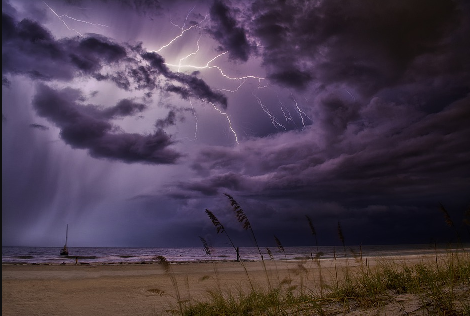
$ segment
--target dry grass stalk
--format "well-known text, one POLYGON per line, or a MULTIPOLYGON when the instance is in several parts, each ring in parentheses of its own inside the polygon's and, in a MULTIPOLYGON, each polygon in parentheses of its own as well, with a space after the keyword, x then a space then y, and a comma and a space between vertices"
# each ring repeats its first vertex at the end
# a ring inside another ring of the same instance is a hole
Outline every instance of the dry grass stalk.
POLYGON ((207 209, 205 211, 208 216, 217 230, 217 233, 221 233, 225 232, 225 228, 224 227, 213 213, 207 209))
MULTIPOLYGON (((225 233, 225 234, 229 240, 230 243, 236 252, 238 253, 237 247, 234 244, 232 240, 222 224, 217 218, 210 210, 206 209, 205 211, 208 216, 217 230, 217 233, 225 233)), ((244 270, 252 290, 254 290, 254 287, 247 270, 243 262, 241 260, 239 261, 242 266, 244 270)))
POLYGON ((161 264, 164 269, 166 273, 170 272, 170 264, 167 260, 166 257, 159 255, 160 256, 156 256, 155 258, 159 264, 161 264))
POLYGON ((223 194, 229 199, 229 200, 234 211, 235 211, 237 219, 243 226, 244 231, 249 229, 252 235, 253 239, 253 240, 258 250, 263 266, 266 276, 269 289, 271 289, 270 279, 269 278, 263 255, 258 244, 258 243, 250 222, 249 222, 248 218, 236 200, 230 195, 226 193, 223 194))
POLYGON ((470 207, 465 211, 464 216, 463 222, 465 224, 463 225, 470 226, 470 207))
POLYGON ((267 252, 271 260, 274 260, 274 258, 271 251, 267 246, 266 248, 267 252))
MULTIPOLYGON (((444 206, 440 203, 439 202, 439 206, 441 211, 444 215, 446 224, 450 227, 455 231, 455 235, 459 243, 460 243, 460 233, 459 231, 452 220, 449 213, 444 206)), ((465 218, 463 221, 463 224, 465 224, 465 218)))
POLYGON ((284 254, 285 254, 285 251, 283 246, 280 240, 274 235, 274 238, 277 246, 280 251, 284 254))
POLYGON ((345 252, 346 252, 345 249, 345 241, 341 226, 339 220, 338 223, 337 229, 338 233, 338 236, 341 241, 345 252))
POLYGON ((203 245, 204 251, 207 255, 211 256, 212 255, 211 250, 207 242, 203 237, 199 236, 200 239, 203 245))
POLYGON ((312 235, 316 238, 315 239, 317 251, 318 253, 318 247, 317 234, 312 222, 309 216, 305 215, 307 219, 312 235))
POLYGON ((225 233, 225 234, 229 240, 230 243, 236 252, 237 247, 234 244, 232 240, 228 234, 224 227, 221 223, 217 218, 210 210, 206 209, 205 211, 208 216, 216 228, 218 234, 221 233, 225 233))
POLYGON ((450 216, 450 215, 443 205, 440 203, 439 202, 440 209, 442 213, 443 213, 445 218, 445 222, 446 222, 448 226, 453 227, 454 227, 454 224, 450 216))
POLYGON ((169 276, 172 283, 173 287, 175 290, 176 298, 179 308, 181 314, 183 315, 183 300, 181 299, 181 295, 179 289, 176 278, 173 274, 171 270, 170 264, 166 257, 160 255, 155 257, 155 258, 160 265, 162 265, 163 268, 166 274, 169 276))
POLYGON ((224 193, 230 201, 231 205, 235 211, 238 222, 239 222, 243 225, 243 229, 245 230, 252 229, 251 224, 248 219, 242 208, 240 206, 230 194, 224 193))
POLYGON ((204 251, 206 254, 206 255, 210 256, 211 260, 213 263, 213 269, 216 277, 216 281, 219 292, 221 292, 221 289, 219 275, 216 264, 212 257, 212 252, 211 248, 208 243, 203 237, 199 236, 200 239, 203 245, 204 251))

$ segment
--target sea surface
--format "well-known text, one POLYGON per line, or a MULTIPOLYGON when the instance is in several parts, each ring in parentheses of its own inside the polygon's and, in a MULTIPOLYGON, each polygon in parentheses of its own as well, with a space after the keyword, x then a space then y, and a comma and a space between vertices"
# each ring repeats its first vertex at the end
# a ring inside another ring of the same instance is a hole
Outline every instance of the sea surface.
MULTIPOLYGON (((2 246, 2 264, 67 264, 76 262, 94 264, 139 264, 156 262, 156 256, 164 256, 169 262, 193 262, 209 260, 226 261, 232 261, 236 259, 236 251, 230 247, 216 247, 210 249, 210 255, 206 253, 203 247, 185 248, 135 248, 105 247, 69 247, 69 256, 60 256, 61 247, 14 247, 2 246)), ((265 260, 301 260, 310 258, 321 252, 320 259, 348 257, 374 257, 381 257, 401 255, 417 255, 443 253, 451 249, 445 245, 363 245, 351 247, 331 247, 325 246, 317 247, 284 247, 282 252, 279 248, 273 247, 260 249, 265 260)), ((242 260, 260 260, 261 256, 256 247, 240 247, 239 252, 242 260)), ((462 246, 468 250, 469 244, 462 246)))

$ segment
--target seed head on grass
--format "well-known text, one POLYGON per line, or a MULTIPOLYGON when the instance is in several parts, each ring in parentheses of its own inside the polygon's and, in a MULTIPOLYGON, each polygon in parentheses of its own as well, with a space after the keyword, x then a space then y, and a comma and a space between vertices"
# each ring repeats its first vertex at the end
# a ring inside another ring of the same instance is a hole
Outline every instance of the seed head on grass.
POLYGON ((284 248, 280 240, 274 235, 274 238, 277 246, 279 250, 283 253, 285 252, 284 248))
POLYGON ((311 220, 309 216, 306 215, 306 217, 308 221, 309 226, 311 230, 312 235, 316 235, 316 231, 311 220))
POLYGON ((249 222, 248 218, 236 200, 230 195, 226 193, 223 194, 229 199, 229 200, 233 209, 235 212, 238 222, 242 224, 244 230, 250 230, 254 242, 258 250, 264 269, 267 279, 269 289, 271 289, 270 281, 269 278, 265 264, 263 255, 258 244, 255 234, 250 222, 249 222))
POLYGON ((213 213, 207 209, 205 211, 208 216, 217 230, 217 233, 221 233, 225 232, 225 228, 224 227, 213 213))
POLYGON ((312 234, 315 238, 316 245, 317 251, 318 253, 318 244, 316 231, 311 220, 309 216, 306 215, 307 220, 312 234))
POLYGON ((445 208, 441 203, 439 203, 440 209, 443 214, 444 214, 445 220, 448 226, 453 227, 454 227, 454 224, 448 212, 445 208))
POLYGON ((344 250, 345 248, 345 241, 341 226, 339 221, 338 220, 338 224, 337 228, 338 232, 338 236, 342 243, 344 250))
POLYGON ((166 273, 169 277, 175 291, 176 296, 176 300, 178 304, 179 308, 180 314, 183 315, 183 306, 182 304, 186 301, 182 301, 180 292, 176 278, 173 274, 171 270, 170 264, 166 258, 166 257, 165 257, 161 255, 155 257, 155 258, 159 264, 161 264, 166 273))
POLYGON ((204 250, 207 255, 211 256, 211 250, 207 242, 203 237, 199 236, 200 239, 203 245, 204 250))
MULTIPOLYGON (((224 227, 213 213, 207 209, 205 211, 208 216, 217 230, 217 233, 225 233, 230 243, 234 250, 238 253, 238 247, 236 247, 225 228, 224 227)), ((244 270, 252 290, 254 291, 254 287, 247 270, 242 260, 240 263, 242 266, 244 270)), ((258 249, 259 251, 259 246, 258 249)))
POLYGON ((162 265, 166 273, 170 271, 170 264, 167 259, 163 256, 160 255, 155 257, 158 263, 162 265))
POLYGON ((266 248, 267 252, 271 260, 274 260, 274 258, 271 251, 267 246, 266 248))
POLYGON ((243 229, 245 230, 252 229, 251 224, 248 219, 242 208, 240 206, 232 196, 226 193, 224 193, 230 201, 231 205, 235 211, 238 222, 239 222, 243 225, 243 229))
POLYGON ((464 216, 463 222, 466 226, 470 226, 470 207, 465 211, 464 216))

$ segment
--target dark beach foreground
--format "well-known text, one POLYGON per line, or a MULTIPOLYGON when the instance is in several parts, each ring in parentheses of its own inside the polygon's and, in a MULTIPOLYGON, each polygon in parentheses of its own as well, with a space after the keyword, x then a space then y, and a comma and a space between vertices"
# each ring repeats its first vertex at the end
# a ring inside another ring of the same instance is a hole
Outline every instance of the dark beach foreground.
MULTIPOLYGON (((399 265, 413 265, 419 263, 433 263, 437 257, 433 255, 407 255, 409 256, 376 257, 357 259, 324 259, 319 262, 312 260, 295 261, 267 260, 265 272, 262 262, 216 262, 171 263, 168 270, 161 264, 95 264, 37 265, 2 264, 2 315, 9 315, 168 315, 178 310, 176 296, 187 302, 207 301, 209 291, 218 291, 220 285, 222 292, 236 294, 240 291, 250 291, 244 266, 252 283, 258 288, 267 288, 266 271, 272 284, 276 284, 288 277, 293 280, 292 285, 303 286, 310 291, 318 291, 320 269, 325 283, 332 282, 346 273, 351 273, 366 266, 371 269, 384 260, 399 265), (175 280, 179 293, 175 291, 175 280)), ((397 296, 397 300, 390 300, 390 305, 379 307, 388 315, 398 315, 415 310, 417 302, 414 296, 397 296)), ((346 315, 360 315, 377 314, 378 309, 349 310, 346 315)))

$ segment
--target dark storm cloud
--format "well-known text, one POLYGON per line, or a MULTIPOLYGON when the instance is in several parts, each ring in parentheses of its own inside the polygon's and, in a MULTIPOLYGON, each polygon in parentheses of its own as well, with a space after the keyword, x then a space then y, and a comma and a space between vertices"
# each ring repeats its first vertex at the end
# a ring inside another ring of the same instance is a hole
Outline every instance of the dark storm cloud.
POLYGON ((2 76, 2 86, 9 87, 10 87, 11 83, 6 77, 2 76))
POLYGON ((135 81, 137 85, 137 89, 153 90, 156 86, 156 84, 152 77, 151 73, 143 66, 139 66, 139 67, 131 69, 130 69, 129 73, 130 72, 129 76, 133 78, 135 81))
MULTIPOLYGON (((179 87, 172 84, 168 85, 165 91, 173 92, 178 94, 185 99, 190 96, 202 99, 206 101, 218 104, 225 108, 227 107, 227 97, 221 93, 212 90, 207 83, 193 75, 188 75, 181 73, 172 73, 165 64, 163 57, 156 53, 152 52, 145 52, 141 54, 142 58, 149 62, 150 66, 169 79, 177 82, 183 85, 183 87, 179 87)), ((135 47, 137 51, 142 49, 139 47, 135 47)))
POLYGON ((268 79, 283 86, 297 88, 302 90, 306 88, 307 84, 312 80, 312 76, 308 72, 300 70, 294 67, 289 69, 290 68, 286 67, 287 69, 278 70, 277 72, 272 73, 268 75, 268 79))
POLYGON ((18 23, 9 15, 2 13, 2 74, 24 74, 35 80, 49 80, 56 79, 69 81, 79 76, 90 76, 99 81, 106 80, 114 82, 121 90, 153 90, 157 87, 164 89, 164 84, 158 80, 163 77, 169 83, 169 92, 175 92, 183 97, 190 96, 220 105, 224 109, 227 105, 227 98, 219 92, 213 91, 203 80, 193 76, 171 72, 165 64, 163 57, 154 52, 147 52, 139 45, 133 47, 116 44, 104 36, 90 34, 82 38, 78 37, 60 40, 55 40, 49 31, 36 22, 24 19, 18 23), (183 86, 181 90, 175 89, 171 82, 176 82, 183 86), (137 60, 139 56, 148 63, 140 64, 137 60), (101 72, 105 65, 115 67, 101 72))
POLYGON ((104 64, 111 64, 116 63, 126 57, 126 50, 121 46, 111 42, 107 39, 97 35, 85 38, 67 39, 56 41, 48 30, 44 28, 37 22, 25 19, 16 24, 13 18, 3 13, 2 25, 5 29, 2 44, 2 73, 27 74, 33 79, 49 80, 51 79, 70 80, 81 74, 93 74, 100 70, 104 64))
POLYGON ((41 130, 48 130, 50 129, 46 126, 39 124, 33 123, 29 125, 30 127, 41 130))
POLYGON ((176 89, 171 84, 169 87, 169 91, 178 93, 184 98, 187 92, 188 92, 193 96, 201 99, 208 102, 220 105, 224 109, 226 109, 228 104, 227 97, 223 94, 219 92, 213 91, 207 83, 203 80, 194 76, 180 73, 173 73, 167 76, 172 79, 184 85, 187 89, 176 89))
POLYGON ((48 31, 35 22, 28 20, 23 20, 18 23, 11 17, 2 12, 2 73, 24 74, 28 74, 35 78, 53 78, 69 80, 73 78, 73 68, 68 63, 68 59, 60 44, 56 42, 48 31))
POLYGON ((185 182, 180 184, 180 187, 184 190, 199 192, 200 193, 207 196, 213 196, 220 193, 220 189, 223 188, 235 191, 239 191, 242 189, 250 189, 248 181, 244 179, 243 175, 236 173, 231 172, 224 174, 219 174, 199 182, 185 182))
POLYGON ((168 68, 165 64, 165 61, 162 56, 154 52, 145 52, 141 54, 142 58, 149 62, 150 66, 158 71, 162 74, 166 76, 170 74, 170 70, 168 68))
POLYGON ((76 41, 69 42, 67 46, 74 51, 70 53, 71 59, 80 70, 87 72, 95 71, 99 69, 102 61, 107 64, 116 62, 127 56, 126 51, 122 46, 113 43, 103 37, 94 35, 97 37, 89 37, 82 40, 76 45, 76 41))
POLYGON ((176 113, 173 111, 169 111, 169 112, 166 118, 164 119, 159 119, 155 124, 156 127, 159 128, 165 128, 169 126, 175 125, 176 121, 176 113))
MULTIPOLYGON (((427 113, 419 111, 405 104, 399 105, 376 98, 363 108, 356 107, 350 111, 337 100, 327 100, 329 107, 322 109, 324 117, 318 117, 317 123, 300 133, 295 131, 265 138, 246 141, 235 149, 224 147, 209 147, 203 150, 193 162, 193 169, 200 177, 178 185, 173 193, 185 198, 222 195, 225 191, 241 199, 253 220, 263 222, 266 218, 263 208, 272 209, 273 225, 284 230, 280 222, 299 222, 306 213, 315 217, 323 227, 332 226, 340 218, 344 220, 346 227, 383 227, 370 230, 378 234, 382 232, 383 240, 392 240, 399 230, 403 241, 412 239, 426 242, 434 232, 439 235, 446 226, 441 224, 437 206, 439 200, 454 207, 453 215, 458 217, 468 201, 467 185, 470 180, 470 170, 468 166, 470 128, 467 123, 470 118, 470 95, 451 103, 438 113, 427 113), (416 223, 414 228, 407 232, 402 226, 393 224, 402 218, 429 223, 421 225, 416 223), (422 237, 412 236, 414 230, 422 232, 422 237), (338 117, 330 116, 336 111, 338 117), (331 135, 338 135, 332 141, 331 135)), ((373 236, 354 234, 354 240, 359 243, 363 237, 373 241, 373 236)), ((268 234, 273 228, 268 225, 263 225, 262 232, 268 234)))
MULTIPOLYGON (((161 14, 163 9, 161 5, 161 1, 151 0, 118 0, 117 2, 124 6, 127 9, 137 13, 141 15, 148 15, 152 16, 161 14)), ((101 0, 106 3, 108 2, 105 0, 101 0)))
POLYGON ((133 115, 146 109, 148 107, 144 104, 140 103, 136 103, 131 100, 127 99, 121 99, 115 106, 107 108, 106 109, 102 111, 102 113, 105 117, 112 118, 117 117, 128 116, 133 115))
MULTIPOLYGON (((339 245, 336 228, 340 219, 348 244, 429 242, 432 237, 447 243, 446 226, 439 209, 439 202, 446 206, 456 223, 470 202, 468 196, 470 144, 470 59, 470 9, 466 1, 402 0, 385 3, 368 0, 359 2, 329 1, 235 1, 209 1, 192 12, 209 8, 212 22, 208 31, 219 47, 204 47, 228 51, 230 61, 248 61, 249 70, 240 75, 265 72, 269 83, 263 90, 253 90, 246 84, 228 97, 236 102, 229 116, 241 143, 233 146, 216 130, 208 130, 220 146, 201 146, 202 137, 187 144, 188 158, 177 172, 167 167, 133 166, 132 173, 121 164, 112 164, 112 178, 103 176, 99 185, 76 177, 79 189, 86 192, 84 200, 93 199, 93 215, 103 214, 104 195, 118 205, 129 196, 136 233, 130 229, 118 238, 131 238, 134 243, 150 243, 148 236, 164 230, 155 240, 166 240, 172 229, 188 244, 196 236, 215 231, 203 212, 207 208, 214 212, 228 229, 243 233, 224 194, 229 193, 240 203, 254 227, 261 244, 274 246, 273 233, 288 245, 312 244, 305 215, 312 217, 321 245, 339 245), (285 131, 270 125, 263 137, 255 137, 271 122, 258 107, 256 96, 276 118, 291 116, 297 110, 307 124, 285 131), (116 177, 129 179, 131 187, 114 187, 116 177), (281 103, 287 99, 299 106, 296 110, 281 103), (250 134, 240 136, 251 118, 250 134)), ((34 110, 60 129, 60 137, 72 147, 83 149, 96 158, 151 164, 171 164, 182 161, 182 154, 172 150, 173 140, 162 130, 184 120, 184 115, 191 113, 198 119, 194 108, 184 108, 163 100, 168 115, 154 120, 154 131, 147 135, 126 133, 113 123, 120 118, 141 115, 147 106, 132 98, 122 100, 110 107, 94 105, 77 90, 53 88, 69 81, 79 84, 89 78, 111 82, 121 89, 150 97, 161 92, 186 99, 199 98, 225 109, 228 99, 197 76, 171 72, 160 54, 143 49, 143 44, 116 43, 109 38, 91 34, 85 36, 58 40, 36 20, 28 19, 17 22, 15 10, 3 11, 2 28, 3 78, 11 82, 8 92, 18 89, 17 73, 36 80, 51 80, 50 86, 38 85, 33 100, 34 110)), ((70 195, 57 190, 70 180, 56 161, 68 167, 71 163, 60 159, 45 163, 63 149, 41 144, 51 132, 34 133, 31 115, 19 125, 17 136, 10 127, 19 121, 12 110, 16 96, 6 102, 3 113, 8 116, 9 145, 4 152, 7 175, 4 180, 10 219, 18 218, 16 227, 4 221, 11 234, 18 227, 24 227, 23 218, 39 226, 38 214, 55 218, 62 208, 50 204, 61 197, 64 206, 78 209, 70 195), (35 153, 30 157, 22 152, 25 148, 35 153), (30 212, 21 211, 25 204, 30 212)), ((192 3, 171 2, 170 10, 174 24, 190 24, 192 3)), ((200 33, 206 24, 185 33, 186 43, 176 43, 169 51, 185 55, 200 33)), ((121 28, 124 22, 135 23, 131 12, 123 12, 113 30, 124 38, 132 32, 121 28)), ((102 170, 105 162, 80 158, 80 152, 74 152, 71 162, 86 161, 91 170, 102 170)), ((114 208, 99 227, 115 221, 119 214, 114 208)), ((155 37, 142 27, 142 38, 155 37)), ((199 129, 209 128, 201 116, 199 129)), ((164 31, 163 20, 153 22, 164 31)), ((217 64, 224 67, 223 57, 217 64)), ((109 241, 117 236, 110 232, 109 241)), ((201 69, 201 78, 207 73, 201 69)))
POLYGON ((221 50, 229 52, 229 58, 236 60, 247 61, 250 55, 252 49, 246 36, 245 31, 242 27, 238 26, 233 10, 221 1, 215 0, 210 9, 210 15, 212 24, 209 32, 213 37, 216 40, 222 45, 221 50))
POLYGON ((299 4, 293 1, 258 1, 252 5, 250 32, 263 46, 262 57, 270 79, 282 85, 303 88, 310 82, 317 80, 323 84, 338 83, 347 83, 364 93, 372 93, 385 86, 391 85, 403 79, 404 74, 417 57, 427 54, 445 54, 445 45, 453 45, 445 42, 450 40, 449 35, 465 17, 461 13, 457 3, 452 1, 396 1, 384 4, 378 4, 373 1, 352 2, 334 1, 323 1, 299 4))
POLYGON ((190 95, 190 91, 184 87, 172 85, 168 85, 166 88, 166 91, 178 94, 179 95, 184 99, 186 100, 188 99, 190 95))
POLYGON ((103 117, 113 117, 133 114, 142 110, 145 106, 126 100, 120 101, 115 107, 101 111, 92 106, 85 106, 77 103, 80 97, 80 92, 72 89, 65 89, 61 91, 56 91, 45 85, 40 84, 37 88, 37 92, 33 100, 33 104, 38 114, 56 124, 61 130, 61 138, 67 143, 75 148, 87 149, 92 157, 123 161, 127 163, 138 162, 152 164, 174 164, 181 155, 168 147, 174 143, 170 137, 160 127, 151 134, 147 135, 124 133, 119 133, 114 126, 103 117))

